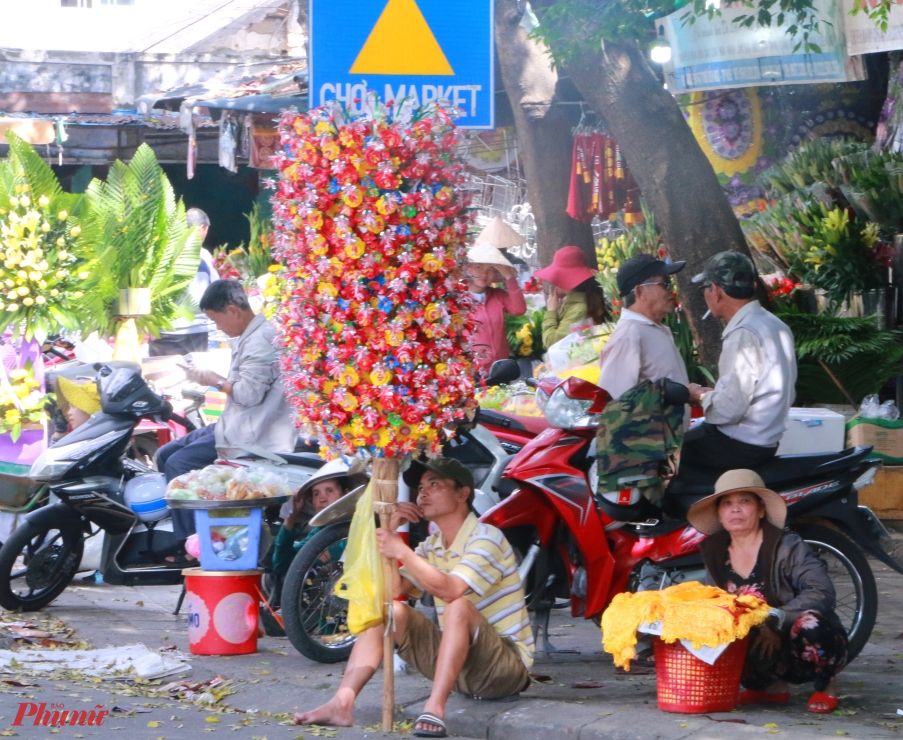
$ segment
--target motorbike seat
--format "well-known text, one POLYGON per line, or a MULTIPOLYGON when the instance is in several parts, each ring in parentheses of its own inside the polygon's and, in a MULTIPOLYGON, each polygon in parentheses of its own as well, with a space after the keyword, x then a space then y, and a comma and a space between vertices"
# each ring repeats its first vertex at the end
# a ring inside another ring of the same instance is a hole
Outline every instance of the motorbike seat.
POLYGON ((485 425, 492 426, 519 432, 525 432, 536 436, 550 427, 549 423, 544 416, 531 417, 527 416, 521 416, 491 409, 480 408, 477 417, 477 422, 485 425))
MULTIPOLYGON (((775 490, 788 488, 801 479, 814 477, 835 475, 856 466, 872 449, 860 446, 845 449, 836 453, 817 453, 777 456, 754 469, 760 475, 767 486, 775 490)), ((684 511, 698 500, 713 493, 715 483, 723 471, 686 466, 681 468, 678 475, 667 488, 666 495, 679 502, 684 511)))
POLYGON ((312 453, 275 453, 280 457, 285 460, 287 464, 317 469, 322 467, 327 463, 318 454, 312 453))

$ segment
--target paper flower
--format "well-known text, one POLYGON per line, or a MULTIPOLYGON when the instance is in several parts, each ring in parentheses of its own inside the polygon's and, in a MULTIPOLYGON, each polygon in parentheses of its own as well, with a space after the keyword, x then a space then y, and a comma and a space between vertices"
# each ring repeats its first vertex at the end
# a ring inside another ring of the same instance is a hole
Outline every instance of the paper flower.
POLYGON ((33 193, 23 176, 22 181, 15 184, 7 201, 0 203, 0 327, 24 325, 26 340, 36 338, 40 343, 51 333, 64 329, 74 330, 80 328, 80 320, 74 306, 96 282, 92 275, 94 267, 87 248, 80 243, 81 228, 66 211, 53 212, 45 195, 33 193))
POLYGON ((280 177, 274 199, 275 240, 272 253, 280 265, 281 300, 274 316, 284 347, 281 360, 289 401, 297 408, 300 421, 333 454, 368 456, 401 456, 423 448, 437 453, 446 435, 473 405, 474 371, 470 357, 471 299, 462 278, 470 196, 464 189, 464 168, 456 153, 461 139, 446 110, 433 106, 404 115, 373 103, 373 115, 354 118, 336 104, 304 113, 286 112, 281 123, 280 177))

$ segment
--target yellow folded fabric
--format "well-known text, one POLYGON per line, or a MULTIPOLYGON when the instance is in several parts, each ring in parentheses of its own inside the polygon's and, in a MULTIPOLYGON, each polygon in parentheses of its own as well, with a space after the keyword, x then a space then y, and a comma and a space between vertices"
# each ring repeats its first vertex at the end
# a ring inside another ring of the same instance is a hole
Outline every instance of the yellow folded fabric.
POLYGON ((99 392, 96 383, 92 382, 82 383, 76 383, 61 376, 58 379, 60 391, 68 402, 72 405, 90 415, 92 415, 101 410, 99 392))
POLYGON ((696 582, 688 582, 657 591, 618 594, 602 616, 603 648, 613 655, 615 664, 629 670, 630 661, 635 657, 636 631, 642 623, 662 622, 662 639, 669 643, 679 640, 689 640, 696 650, 704 646, 714 647, 746 637, 750 629, 768 619, 768 603, 751 595, 735 596, 721 589, 696 582))

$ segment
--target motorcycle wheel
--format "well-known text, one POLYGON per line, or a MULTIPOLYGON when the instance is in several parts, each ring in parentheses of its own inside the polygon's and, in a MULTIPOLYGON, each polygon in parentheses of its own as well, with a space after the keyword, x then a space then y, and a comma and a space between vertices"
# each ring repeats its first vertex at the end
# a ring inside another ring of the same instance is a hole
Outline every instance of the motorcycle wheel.
POLYGON ((835 611, 846 629, 849 641, 848 660, 852 661, 866 644, 872 632, 877 616, 878 596, 875 578, 867 560, 861 551, 850 539, 836 531, 823 526, 805 524, 793 528, 826 565, 836 592, 835 611))
POLYGON ((343 522, 326 527, 311 538, 296 555, 286 576, 282 592, 282 615, 286 633, 294 647, 305 656, 320 663, 333 663, 348 660, 356 638, 349 631, 347 623, 348 602, 334 595, 334 587, 343 573, 342 557, 351 522, 343 522), (342 545, 340 554, 336 545, 342 545))
POLYGON ((83 533, 76 527, 68 527, 61 529, 26 522, 15 530, 0 550, 0 605, 8 610, 36 611, 51 603, 67 586, 75 576, 83 554, 84 542, 83 533))

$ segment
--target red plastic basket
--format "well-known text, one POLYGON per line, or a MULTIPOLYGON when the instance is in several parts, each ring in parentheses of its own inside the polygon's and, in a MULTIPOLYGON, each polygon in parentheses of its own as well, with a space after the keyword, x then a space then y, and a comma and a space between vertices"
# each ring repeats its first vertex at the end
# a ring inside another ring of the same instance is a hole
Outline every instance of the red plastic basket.
POLYGON ((656 671, 658 708, 664 711, 691 714, 729 711, 735 708, 738 699, 741 675, 747 648, 747 639, 734 641, 712 666, 693 656, 679 641, 669 644, 656 637, 653 641, 656 671))

